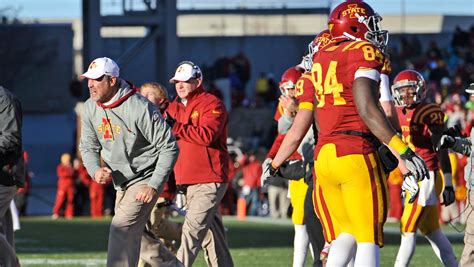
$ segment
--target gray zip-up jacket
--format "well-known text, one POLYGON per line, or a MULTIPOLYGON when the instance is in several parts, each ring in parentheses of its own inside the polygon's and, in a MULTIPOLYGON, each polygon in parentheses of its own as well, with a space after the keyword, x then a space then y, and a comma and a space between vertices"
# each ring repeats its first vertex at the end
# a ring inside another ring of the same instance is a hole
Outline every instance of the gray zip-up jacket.
POLYGON ((153 104, 137 93, 133 86, 121 79, 119 91, 108 103, 102 104, 89 99, 85 103, 81 117, 81 125, 82 129, 79 149, 82 155, 84 164, 91 178, 100 167, 100 156, 112 171, 112 177, 114 185, 117 190, 124 190, 129 186, 142 180, 149 179, 148 185, 161 192, 176 161, 179 151, 176 141, 164 119, 153 104))

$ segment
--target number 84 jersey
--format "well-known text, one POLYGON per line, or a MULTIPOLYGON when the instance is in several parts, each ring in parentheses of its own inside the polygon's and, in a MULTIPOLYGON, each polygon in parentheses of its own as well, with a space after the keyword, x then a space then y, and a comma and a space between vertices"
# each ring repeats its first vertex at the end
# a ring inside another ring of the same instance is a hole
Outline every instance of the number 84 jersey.
POLYGON ((354 101, 352 84, 354 80, 359 77, 366 77, 379 82, 384 60, 384 55, 378 48, 369 42, 365 41, 342 41, 344 42, 334 43, 327 46, 318 52, 313 59, 314 63, 311 72, 317 102, 316 111, 316 116, 320 129, 315 156, 323 145, 330 143, 335 144, 338 157, 350 154, 368 154, 375 151, 374 145, 362 137, 353 135, 343 134, 342 131, 354 131, 371 134, 368 128, 359 115, 354 101))

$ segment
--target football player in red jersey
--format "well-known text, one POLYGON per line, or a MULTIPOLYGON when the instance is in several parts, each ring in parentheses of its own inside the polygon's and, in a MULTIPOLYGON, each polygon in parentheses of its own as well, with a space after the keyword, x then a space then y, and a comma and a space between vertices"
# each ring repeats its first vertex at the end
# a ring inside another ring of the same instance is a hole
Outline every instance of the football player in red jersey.
MULTIPOLYGON (((380 75, 385 60, 381 48, 385 48, 387 32, 379 29, 380 18, 367 3, 359 1, 347 1, 337 6, 330 14, 328 23, 333 42, 317 53, 313 59, 312 76, 312 83, 317 93, 316 117, 319 128, 318 142, 315 151, 316 184, 320 185, 326 201, 324 208, 336 222, 341 231, 332 243, 327 266, 340 266, 347 265, 357 248, 355 266, 379 266, 379 246, 383 245, 383 226, 386 216, 387 194, 386 177, 376 150, 377 139, 387 144, 399 153, 413 176, 421 181, 428 175, 428 170, 423 160, 416 154, 397 136, 380 107, 378 100, 380 75)), ((312 112, 307 116, 297 116, 270 168, 265 171, 270 175, 274 174, 287 156, 298 147, 299 143, 309 127, 308 122, 312 120, 312 112)))
POLYGON ((400 248, 396 259, 395 266, 408 266, 415 251, 417 228, 428 239, 438 257, 445 266, 458 266, 451 244, 440 228, 438 217, 437 198, 441 193, 443 182, 438 166, 441 166, 444 178, 443 204, 447 206, 454 202, 454 193, 452 182, 451 166, 447 149, 442 149, 437 153, 434 148, 438 143, 446 128, 444 122, 444 114, 438 104, 424 102, 426 85, 422 75, 412 70, 404 70, 395 77, 392 87, 392 91, 397 105, 397 113, 405 142, 418 154, 424 159, 428 166, 430 178, 420 182, 420 191, 416 201, 410 204, 406 199, 400 226, 402 236, 400 248))
MULTIPOLYGON (((330 42, 330 35, 328 30, 324 30, 316 36, 314 40, 309 44, 309 53, 303 59, 302 63, 298 66, 289 68, 283 75, 280 87, 282 91, 282 95, 279 100, 279 108, 275 117, 278 122, 278 126, 279 134, 272 147, 269 153, 271 156, 264 165, 265 169, 271 162, 271 160, 277 152, 286 133, 291 126, 295 117, 301 116, 310 113, 312 118, 308 122, 308 130, 313 120, 312 115, 314 107, 314 88, 312 82, 310 72, 313 54, 325 46, 330 42), (300 69, 304 69, 306 73, 302 74, 300 69)), ((314 208, 312 194, 313 190, 312 173, 312 167, 307 172, 306 178, 312 178, 307 180, 302 178, 291 181, 289 187, 291 202, 294 208, 292 219, 295 226, 295 233, 293 266, 303 266, 306 256, 308 237, 312 245, 315 266, 320 266, 322 261, 318 258, 324 246, 324 238, 321 224, 315 213, 314 208), (309 191, 307 183, 310 183, 309 191)), ((311 128, 307 133, 298 150, 299 153, 295 152, 290 156, 289 160, 295 159, 295 155, 299 156, 299 160, 303 156, 305 162, 312 161, 314 145, 314 133, 311 128)))
MULTIPOLYGON (((267 159, 262 167, 266 167, 271 162, 271 158, 275 155, 286 133, 288 125, 292 125, 291 124, 298 111, 298 100, 308 101, 301 98, 303 92, 297 90, 296 86, 302 74, 302 69, 295 67, 291 67, 283 73, 279 86, 281 93, 278 106, 275 117, 278 122, 278 134, 272 147, 268 154, 267 159)), ((306 227, 304 223, 304 200, 308 186, 305 182, 304 175, 297 174, 298 177, 286 177, 283 175, 279 176, 282 178, 291 179, 288 183, 288 194, 293 208, 292 219, 295 231, 294 240, 293 267, 304 266, 307 254, 309 243, 308 235, 306 227)), ((301 162, 303 157, 301 153, 295 151, 288 160, 287 164, 297 164, 293 162, 301 162)), ((275 199, 271 196, 273 187, 268 186, 269 198, 275 199)), ((270 180, 269 185, 276 181, 270 180)), ((302 163, 300 169, 304 172, 302 163)), ((315 97, 310 95, 310 99, 315 97)), ((311 99, 311 104, 314 102, 311 99)))

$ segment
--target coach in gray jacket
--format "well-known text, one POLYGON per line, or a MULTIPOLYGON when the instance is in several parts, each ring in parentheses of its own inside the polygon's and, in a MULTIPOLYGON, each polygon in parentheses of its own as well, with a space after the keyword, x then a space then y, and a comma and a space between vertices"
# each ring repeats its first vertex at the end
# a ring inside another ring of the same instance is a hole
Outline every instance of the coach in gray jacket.
MULTIPOLYGON (((97 182, 103 184, 111 176, 117 192, 115 210, 115 215, 111 222, 108 247, 107 266, 137 266, 140 250, 140 242, 143 235, 143 247, 153 250, 154 240, 146 234, 145 225, 152 209, 173 167, 178 155, 178 147, 175 139, 166 123, 155 106, 139 94, 134 86, 126 81, 119 78, 119 67, 111 58, 96 58, 81 77, 87 78, 90 97, 86 102, 81 117, 81 139, 79 147, 85 167, 90 175, 97 182), (99 165, 101 156, 106 166, 99 165)), ((159 264, 154 262, 148 262, 154 266, 159 264)))

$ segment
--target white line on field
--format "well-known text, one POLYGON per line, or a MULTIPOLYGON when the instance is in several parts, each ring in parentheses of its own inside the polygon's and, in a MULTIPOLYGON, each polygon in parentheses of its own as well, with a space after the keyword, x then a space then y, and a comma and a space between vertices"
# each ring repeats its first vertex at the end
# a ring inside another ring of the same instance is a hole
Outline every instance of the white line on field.
POLYGON ((20 263, 22 266, 43 265, 72 265, 93 266, 103 266, 107 263, 105 259, 51 259, 39 258, 35 258, 33 259, 20 259, 20 263))

